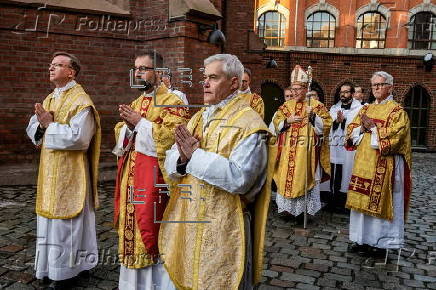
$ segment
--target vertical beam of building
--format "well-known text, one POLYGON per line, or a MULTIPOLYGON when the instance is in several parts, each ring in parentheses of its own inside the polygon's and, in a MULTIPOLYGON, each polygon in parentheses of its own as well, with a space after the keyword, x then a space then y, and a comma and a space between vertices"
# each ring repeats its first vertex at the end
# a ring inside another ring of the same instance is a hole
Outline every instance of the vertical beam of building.
POLYGON ((297 26, 298 18, 298 8, 299 0, 296 0, 295 7, 295 11, 294 32, 294 46, 298 46, 297 39, 297 30, 298 24, 297 26))
POLYGON ((340 47, 355 47, 356 29, 357 31, 356 22, 356 15, 355 13, 358 8, 357 5, 357 0, 350 0, 348 1, 340 1, 340 5, 339 8, 341 12, 338 34, 342 36, 338 40, 336 45, 340 47))
POLYGON ((398 0, 391 4, 385 4, 391 13, 386 34, 386 48, 407 48, 408 36, 408 31, 406 25, 409 20, 409 9, 410 1, 406 0, 398 0))
POLYGON ((306 46, 305 41, 305 19, 304 14, 306 7, 306 0, 295 0, 294 23, 294 38, 293 45, 296 46, 306 46))

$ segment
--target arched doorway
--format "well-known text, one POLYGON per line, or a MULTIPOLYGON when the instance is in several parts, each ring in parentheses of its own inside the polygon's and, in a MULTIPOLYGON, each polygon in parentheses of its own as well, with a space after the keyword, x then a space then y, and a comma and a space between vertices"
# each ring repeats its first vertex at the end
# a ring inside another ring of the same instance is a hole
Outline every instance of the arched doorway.
POLYGON ((267 125, 270 123, 274 114, 277 110, 279 106, 283 104, 284 100, 284 93, 280 86, 272 82, 266 82, 261 85, 261 95, 264 102, 264 120, 267 125))
POLYGON ((404 107, 409 116, 411 127, 411 131, 412 147, 425 147, 427 143, 426 137, 427 133, 429 113, 430 96, 425 88, 419 85, 417 85, 411 88, 410 88, 404 99, 404 107))

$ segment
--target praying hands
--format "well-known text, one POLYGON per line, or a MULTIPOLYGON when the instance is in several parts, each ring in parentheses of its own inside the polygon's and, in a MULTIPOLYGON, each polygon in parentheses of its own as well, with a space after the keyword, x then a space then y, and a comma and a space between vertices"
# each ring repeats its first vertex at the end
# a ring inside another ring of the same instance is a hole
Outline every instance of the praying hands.
POLYGON ((199 140, 192 135, 186 127, 185 125, 178 125, 175 129, 175 139, 178 150, 180 155, 180 159, 181 163, 185 163, 189 161, 191 158, 194 151, 198 148, 199 148, 199 140))

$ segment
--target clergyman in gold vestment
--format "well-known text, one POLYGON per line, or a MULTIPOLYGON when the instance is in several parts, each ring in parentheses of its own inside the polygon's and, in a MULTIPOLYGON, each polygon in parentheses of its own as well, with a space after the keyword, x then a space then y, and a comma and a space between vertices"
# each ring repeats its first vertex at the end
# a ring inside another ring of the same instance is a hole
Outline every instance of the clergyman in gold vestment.
POLYGON ((216 54, 205 59, 204 84, 204 102, 210 106, 203 108, 192 117, 187 126, 177 126, 176 131, 176 144, 168 151, 165 166, 169 175, 178 181, 179 189, 171 192, 169 203, 165 212, 159 238, 159 248, 164 260, 164 265, 176 287, 180 289, 251 289, 253 284, 259 282, 263 264, 263 250, 266 218, 270 196, 270 182, 266 175, 267 167, 267 128, 260 115, 251 108, 247 102, 237 96, 244 68, 236 56, 228 54, 216 54))
POLYGON ((301 67, 297 65, 291 75, 291 88, 294 98, 280 106, 273 119, 273 124, 278 140, 278 149, 276 155, 269 158, 277 160, 274 177, 278 190, 276 200, 279 212, 285 211, 295 216, 302 214, 305 209, 305 195, 307 190, 307 213, 313 215, 321 209, 320 192, 320 182, 329 178, 330 168, 328 138, 332 120, 325 106, 319 101, 311 99, 310 104, 306 96, 308 77, 301 67), (307 141, 310 141, 310 153, 308 158, 307 141), (307 188, 306 185, 306 173, 307 175, 307 188), (308 135, 308 126, 310 126, 308 135))
POLYGON ((99 116, 90 97, 75 80, 80 70, 80 63, 76 56, 65 52, 56 52, 49 67, 50 80, 56 87, 52 93, 47 96, 42 104, 35 103, 35 115, 31 118, 26 131, 33 143, 41 148, 36 202, 37 224, 37 239, 35 265, 36 277, 48 283, 47 278, 53 280, 50 286, 58 290, 73 282, 66 280, 77 276, 80 272, 91 270, 98 262, 98 256, 95 226, 95 215, 94 210, 98 205, 97 187, 99 154, 101 137, 99 116))
POLYGON ((121 265, 120 269, 119 286, 120 290, 137 289, 170 289, 172 284, 159 260, 158 243, 158 235, 160 222, 168 200, 168 195, 160 190, 157 184, 170 183, 163 167, 166 152, 174 143, 174 129, 177 124, 186 124, 189 119, 187 109, 181 99, 176 95, 169 92, 165 85, 160 83, 160 73, 153 68, 163 67, 163 57, 155 51, 148 51, 136 56, 134 76, 136 83, 140 85, 141 95, 129 105, 120 105, 119 110, 122 121, 115 126, 115 135, 117 143, 113 151, 118 157, 118 171, 116 184, 114 217, 119 237, 118 251, 121 265))
POLYGON ((255 93, 251 92, 250 84, 252 75, 251 70, 247 69, 249 68, 244 68, 244 73, 239 91, 239 96, 243 99, 260 115, 263 120, 264 116, 264 103, 262 97, 255 93))
POLYGON ((349 250, 366 256, 375 255, 385 255, 385 249, 400 249, 404 243, 404 224, 410 200, 411 186, 411 148, 410 125, 406 111, 399 104, 393 100, 393 77, 387 73, 382 71, 374 73, 371 79, 372 92, 376 99, 374 103, 365 105, 347 128, 347 145, 350 150, 356 150, 353 169, 348 191, 346 206, 351 209, 350 216, 350 239, 354 243, 349 250))

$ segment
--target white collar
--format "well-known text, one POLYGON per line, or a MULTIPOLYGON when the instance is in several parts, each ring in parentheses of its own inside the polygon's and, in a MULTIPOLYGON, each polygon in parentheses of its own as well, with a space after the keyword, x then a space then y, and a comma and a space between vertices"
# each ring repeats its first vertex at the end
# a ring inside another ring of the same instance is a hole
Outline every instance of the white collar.
POLYGON ((249 86, 245 91, 241 91, 241 90, 238 91, 240 95, 241 94, 247 94, 251 93, 251 90, 249 86))
POLYGON ((379 103, 378 100, 375 100, 375 104, 383 104, 391 100, 393 100, 393 95, 389 95, 388 97, 379 103))
POLYGON ((143 92, 143 96, 146 97, 153 97, 154 96, 155 90, 151 91, 153 92, 147 93, 143 92))
POLYGON ((206 126, 207 123, 213 114, 220 109, 228 103, 237 95, 238 95, 238 90, 236 90, 225 99, 221 101, 217 104, 211 105, 207 107, 206 108, 202 115, 203 117, 203 126, 206 126))
POLYGON ((55 88, 53 92, 53 98, 56 98, 62 95, 62 93, 70 89, 76 85, 78 83, 74 80, 69 81, 64 87, 59 88, 55 88))

